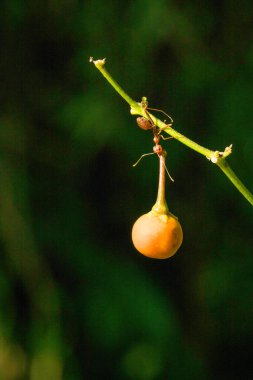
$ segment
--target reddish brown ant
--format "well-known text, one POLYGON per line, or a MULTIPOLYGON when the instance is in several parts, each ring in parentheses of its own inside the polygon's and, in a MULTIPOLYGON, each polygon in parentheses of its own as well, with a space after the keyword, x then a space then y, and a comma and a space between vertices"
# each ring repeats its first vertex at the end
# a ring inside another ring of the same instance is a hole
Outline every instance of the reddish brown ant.
POLYGON ((147 116, 147 118, 145 117, 138 117, 136 120, 139 127, 144 130, 148 130, 152 129, 154 132, 154 134, 161 133, 162 129, 157 128, 152 119, 150 114, 149 114, 148 110, 151 110, 163 113, 165 115, 170 119, 170 124, 167 124, 165 128, 163 128, 163 129, 171 127, 174 121, 173 121, 172 117, 162 110, 148 107, 147 97, 143 97, 141 102, 140 104, 147 116))
MULTIPOLYGON (((147 153, 142 155, 133 166, 134 167, 140 162, 142 158, 149 155, 156 154, 159 156, 157 157, 161 157, 161 156, 165 158, 167 155, 167 153, 160 144, 159 145, 161 135, 158 135, 156 134, 153 139, 153 140, 155 144, 153 147, 153 152, 147 153)), ((171 176, 164 162, 164 166, 167 173, 170 179, 170 180, 174 182, 174 180, 171 176)), ((173 137, 170 137, 167 139, 171 138, 173 137)))
MULTIPOLYGON (((138 117, 136 121, 139 127, 144 130, 152 130, 154 135, 154 136, 153 140, 155 144, 153 147, 153 152, 149 153, 143 154, 133 166, 134 167, 139 163, 142 158, 149 155, 156 154, 158 155, 158 157, 162 156, 165 158, 167 155, 167 153, 159 143, 161 137, 163 140, 167 140, 173 138, 172 136, 166 138, 162 135, 161 134, 162 129, 158 128, 157 127, 154 123, 150 115, 147 110, 147 102, 146 98, 143 98, 141 104, 145 111, 148 117, 148 119, 144 117, 138 117)), ((158 109, 148 108, 157 111, 163 112, 164 114, 170 118, 171 122, 171 124, 166 125, 166 128, 172 127, 171 126, 173 122, 173 119, 163 111, 158 109)), ((174 181, 169 172, 164 162, 164 166, 168 175, 170 179, 174 182, 174 181)))

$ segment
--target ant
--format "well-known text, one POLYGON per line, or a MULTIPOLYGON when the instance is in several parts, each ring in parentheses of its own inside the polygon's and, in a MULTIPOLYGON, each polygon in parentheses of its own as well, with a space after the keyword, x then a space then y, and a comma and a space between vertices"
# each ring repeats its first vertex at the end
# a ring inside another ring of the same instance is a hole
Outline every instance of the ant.
MULTIPOLYGON (((154 123, 148 111, 147 110, 148 107, 146 98, 143 98, 141 104, 145 111, 148 117, 149 118, 142 117, 138 117, 136 120, 139 127, 144 130, 152 130, 154 135, 154 136, 153 140, 155 144, 153 147, 153 152, 149 153, 143 154, 133 166, 134 167, 139 163, 142 158, 149 155, 156 154, 160 157, 166 157, 167 153, 159 143, 161 137, 163 140, 167 140, 173 138, 172 136, 165 138, 162 134, 161 136, 162 129, 158 128, 157 127, 154 123)), ((161 112, 168 116, 171 122, 170 124, 166 125, 166 129, 167 128, 171 127, 173 123, 173 119, 163 111, 161 110, 156 109, 152 108, 149 108, 149 109, 161 112)), ((174 182, 174 180, 171 176, 164 162, 164 166, 167 173, 170 179, 170 180, 174 182)))
MULTIPOLYGON (((139 127, 144 130, 148 130, 152 129, 155 135, 156 134, 160 134, 162 130, 156 127, 151 117, 151 116, 147 110, 151 110, 163 113, 164 114, 170 119, 170 124, 167 124, 166 127, 167 128, 171 127, 174 121, 173 120, 171 116, 166 113, 162 110, 148 107, 147 97, 143 97, 141 102, 140 104, 147 116, 147 118, 143 117, 138 117, 136 120, 139 127)), ((165 139, 164 137, 161 138, 165 139)))

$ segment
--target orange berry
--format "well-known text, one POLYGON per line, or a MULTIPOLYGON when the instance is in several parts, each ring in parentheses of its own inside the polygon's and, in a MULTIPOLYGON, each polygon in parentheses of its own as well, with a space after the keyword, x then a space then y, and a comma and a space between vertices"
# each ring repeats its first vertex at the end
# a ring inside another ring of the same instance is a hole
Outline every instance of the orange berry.
POLYGON ((141 216, 135 223, 132 230, 132 240, 135 247, 140 253, 150 258, 163 259, 169 258, 175 254, 181 245, 183 240, 183 232, 180 224, 175 216, 168 212, 164 214, 158 213, 153 210, 148 213, 141 216))
POLYGON ((154 138, 155 146, 154 152, 158 155, 160 164, 159 167, 159 179, 157 199, 156 202, 149 213, 142 215, 134 224, 132 231, 132 240, 135 247, 141 254, 151 258, 162 259, 166 259, 174 255, 182 244, 183 238, 183 233, 182 228, 177 218, 169 212, 165 197, 165 176, 166 164, 165 166, 166 151, 158 144, 160 137, 158 133, 154 138))

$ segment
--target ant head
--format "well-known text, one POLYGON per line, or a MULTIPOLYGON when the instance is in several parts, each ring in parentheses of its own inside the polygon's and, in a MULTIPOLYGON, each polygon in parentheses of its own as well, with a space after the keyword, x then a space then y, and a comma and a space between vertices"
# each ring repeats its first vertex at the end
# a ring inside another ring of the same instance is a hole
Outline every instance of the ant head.
POLYGON ((143 117, 138 117, 136 120, 139 127, 144 130, 148 130, 152 129, 153 126, 152 126, 151 122, 147 119, 143 117))
POLYGON ((163 149, 161 145, 156 144, 153 148, 154 153, 156 153, 158 155, 162 155, 163 153, 163 149))

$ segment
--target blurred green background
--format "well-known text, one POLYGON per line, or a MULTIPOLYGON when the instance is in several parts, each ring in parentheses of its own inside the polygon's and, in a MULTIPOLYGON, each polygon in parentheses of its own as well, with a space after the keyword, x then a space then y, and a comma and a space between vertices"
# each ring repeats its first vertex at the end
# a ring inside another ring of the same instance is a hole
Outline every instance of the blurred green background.
POLYGON ((167 165, 176 183, 167 182, 167 198, 170 209, 179 218, 184 230, 184 245, 173 258, 163 261, 147 259, 136 252, 131 242, 131 227, 140 215, 150 210, 156 199, 158 175, 158 161, 155 156, 147 157, 133 170, 132 165, 142 154, 152 151, 152 134, 138 129, 126 103, 120 98, 88 60, 107 57, 107 68, 124 89, 137 101, 147 95, 151 107, 161 108, 173 116, 175 129, 208 148, 220 151, 233 142, 234 149, 229 163, 241 179, 252 191, 253 155, 253 2, 249 0, 235 1, 138 0, 134 1, 97 1, 58 0, 38 1, 6 0, 2 2, 0 18, 1 40, 0 191, 0 380, 55 380, 104 379, 141 380, 252 379, 253 341, 253 262, 252 207, 217 168, 200 155, 174 140, 164 142, 168 155, 167 165))

